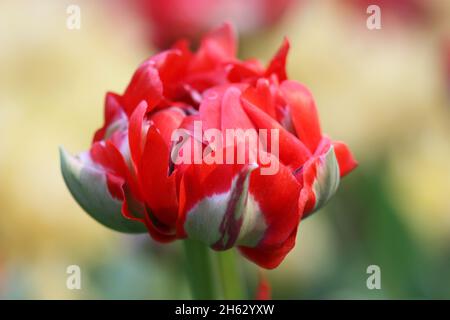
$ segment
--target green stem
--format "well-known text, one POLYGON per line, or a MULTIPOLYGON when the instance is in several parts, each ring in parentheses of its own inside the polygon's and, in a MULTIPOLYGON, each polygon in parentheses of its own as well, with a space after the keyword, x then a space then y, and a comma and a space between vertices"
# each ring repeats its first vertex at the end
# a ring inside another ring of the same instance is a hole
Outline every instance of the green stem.
POLYGON ((223 294, 223 298, 229 300, 237 300, 244 299, 244 295, 242 283, 238 266, 236 258, 236 253, 234 249, 229 250, 220 252, 217 253, 217 260, 219 269, 219 273, 221 281, 221 286, 223 294))
POLYGON ((211 300, 216 298, 216 292, 214 284, 214 275, 212 269, 210 254, 210 248, 198 241, 188 239, 183 241, 187 262, 187 273, 191 289, 193 299, 211 300))

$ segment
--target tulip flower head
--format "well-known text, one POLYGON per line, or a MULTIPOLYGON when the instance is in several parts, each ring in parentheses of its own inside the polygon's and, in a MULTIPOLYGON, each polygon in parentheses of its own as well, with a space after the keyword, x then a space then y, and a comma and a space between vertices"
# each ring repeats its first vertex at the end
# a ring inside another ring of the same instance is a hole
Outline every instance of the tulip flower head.
POLYGON ((69 190, 84 210, 101 223, 117 231, 133 233, 146 232, 156 241, 165 242, 188 238, 199 240, 217 251, 237 247, 243 255, 261 267, 269 269, 277 267, 294 246, 300 220, 322 207, 337 190, 340 179, 357 166, 346 144, 331 139, 322 133, 316 108, 312 94, 304 85, 288 79, 285 70, 289 44, 286 39, 267 67, 254 59, 242 61, 237 58, 235 35, 231 26, 226 24, 204 36, 197 51, 190 51, 188 42, 181 40, 170 49, 149 58, 140 65, 123 94, 107 93, 105 101, 105 123, 94 135, 93 143, 89 151, 73 156, 62 150, 61 155, 62 172, 69 190))

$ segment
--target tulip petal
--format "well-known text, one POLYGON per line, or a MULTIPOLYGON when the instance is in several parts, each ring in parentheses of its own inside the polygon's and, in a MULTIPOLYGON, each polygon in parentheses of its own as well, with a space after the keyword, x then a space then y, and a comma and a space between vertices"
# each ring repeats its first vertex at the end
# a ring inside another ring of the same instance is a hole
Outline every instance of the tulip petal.
MULTIPOLYGON (((224 250, 229 249, 234 246, 237 241, 244 242, 248 241, 253 242, 255 235, 252 231, 248 230, 254 227, 254 222, 260 222, 261 224, 257 230, 260 231, 265 229, 265 226, 262 222, 261 217, 254 217, 254 214, 259 215, 257 210, 247 210, 253 206, 249 203, 253 200, 248 198, 248 191, 250 174, 257 166, 249 165, 251 166, 245 166, 238 174, 233 182, 229 193, 229 197, 222 221, 219 227, 220 237, 213 245, 213 248, 217 250, 224 250)), ((258 238, 262 235, 260 234, 256 237, 258 238)))
POLYGON ((330 147, 329 151, 324 155, 319 158, 319 162, 317 168, 316 176, 316 180, 313 186, 316 197, 315 210, 317 210, 325 205, 328 201, 336 192, 340 182, 339 166, 337 161, 335 152, 334 151, 334 147, 330 147))
POLYGON ((304 188, 308 191, 309 195, 308 204, 306 205, 304 217, 309 215, 323 207, 336 192, 340 182, 340 171, 338 162, 336 156, 334 147, 331 144, 328 151, 310 161, 304 166, 302 174, 303 174, 304 188))
POLYGON ((129 145, 130 149, 131 157, 136 167, 139 168, 141 158, 145 143, 145 136, 146 134, 144 124, 144 118, 148 110, 148 104, 143 100, 137 107, 132 114, 130 119, 129 130, 129 145))
POLYGON ((340 172, 340 176, 342 177, 346 175, 350 172, 357 167, 358 163, 357 163, 348 147, 345 143, 338 141, 333 141, 333 144, 337 160, 339 164, 340 172))
POLYGON ((163 99, 163 85, 159 76, 158 70, 153 66, 154 62, 150 60, 146 60, 139 68, 133 76, 131 81, 122 97, 123 104, 127 114, 130 116, 141 101, 145 101, 150 108, 154 107, 163 99))
POLYGON ((278 122, 263 111, 244 98, 242 100, 244 109, 251 120, 257 129, 266 129, 268 133, 267 150, 273 150, 269 142, 271 142, 271 130, 278 130, 279 136, 279 158, 282 163, 294 169, 297 168, 306 162, 311 155, 311 153, 305 145, 278 123, 278 122))
POLYGON ((221 129, 221 101, 218 96, 222 94, 217 88, 213 88, 206 91, 203 95, 204 97, 199 107, 199 111, 200 119, 204 130, 213 129, 221 129))
POLYGON ((222 132, 226 132, 227 129, 237 129, 237 128, 245 130, 250 129, 254 129, 253 125, 245 112, 242 107, 240 98, 241 92, 238 88, 230 87, 224 93, 222 98, 221 109, 221 128, 222 132))
POLYGON ((125 129, 127 126, 127 117, 125 113, 120 104, 120 97, 113 93, 107 93, 105 99, 105 107, 104 122, 104 126, 96 132, 94 137, 93 142, 97 142, 103 140, 105 140, 112 136, 116 132, 125 129))
POLYGON ((202 164, 189 167, 182 179, 180 191, 180 201, 179 234, 202 241, 217 250, 226 250, 236 244, 249 245, 253 246, 260 241, 266 229, 266 225, 260 211, 252 198, 248 196, 249 176, 256 167, 255 165, 212 165, 202 164))
POLYGON ((245 61, 234 61, 228 64, 229 70, 227 76, 228 80, 233 83, 236 83, 250 79, 253 79, 258 77, 265 72, 264 68, 261 64, 259 60, 254 59, 250 59, 245 61))
POLYGON ((297 231, 297 226, 294 231, 290 234, 287 240, 277 245, 257 247, 239 247, 240 252, 246 257, 261 267, 268 269, 273 269, 278 267, 288 253, 294 248, 297 231))
MULTIPOLYGON (((303 210, 303 202, 299 206, 300 185, 287 167, 279 163, 279 171, 274 175, 263 175, 256 170, 252 175, 249 192, 263 215, 267 228, 264 235, 259 242, 253 245, 241 245, 239 248, 246 257, 260 266, 268 269, 272 269, 276 267, 282 262, 284 258, 294 246, 298 226, 303 210)), ((271 160, 276 162, 276 157, 271 160)))
POLYGON ((259 107, 266 113, 273 118, 276 119, 276 111, 275 106, 274 99, 270 90, 270 85, 269 81, 265 78, 260 78, 257 82, 255 87, 249 87, 243 94, 244 99, 259 107))
POLYGON ((163 86, 164 97, 170 100, 175 99, 183 94, 181 82, 186 72, 187 67, 192 54, 189 51, 186 45, 179 43, 178 48, 164 51, 149 59, 155 64, 155 67, 158 71, 159 77, 163 86))
POLYGON ((174 233, 176 220, 178 211, 178 203, 176 191, 176 174, 172 173, 169 177, 169 159, 170 157, 169 148, 154 125, 148 130, 146 142, 142 157, 141 165, 139 169, 139 177, 143 190, 146 201, 150 207, 152 220, 156 228, 159 228, 162 232, 167 234, 174 233))
POLYGON ((224 61, 231 61, 236 55, 237 50, 236 45, 235 33, 232 26, 227 22, 220 27, 207 34, 201 41, 200 47, 195 56, 191 66, 192 70, 204 70, 215 66, 224 61))
POLYGON ((276 54, 271 61, 266 71, 266 77, 268 77, 272 74, 276 74, 277 75, 280 82, 285 80, 287 79, 286 70, 286 60, 290 45, 288 40, 285 38, 281 46, 276 54))
MULTIPOLYGON (((250 185, 249 191, 263 213, 266 221, 269 227, 262 241, 257 245, 277 245, 286 240, 295 227, 297 227, 300 217, 300 213, 298 209, 298 200, 301 190, 301 186, 292 174, 290 168, 278 162, 278 171, 270 175, 263 174, 262 166, 253 172, 250 185), (280 219, 280 210, 281 206, 283 213, 283 219, 280 219)), ((275 163, 278 161, 273 155, 270 162, 275 163)))
POLYGON ((174 131, 180 126, 183 121, 185 117, 185 113, 179 108, 175 107, 171 107, 158 111, 151 115, 150 121, 158 130, 161 136, 168 147, 170 147, 172 143, 172 135, 174 131))
POLYGON ((290 109, 293 124, 298 137, 309 149, 313 153, 314 153, 322 137, 317 110, 312 95, 309 90, 298 82, 287 80, 280 85, 280 88, 283 94, 287 104, 290 109))
POLYGON ((61 147, 60 152, 61 169, 66 184, 73 196, 84 210, 92 217, 103 225, 119 232, 132 233, 143 233, 147 232, 145 225, 133 220, 126 219, 122 214, 122 202, 112 197, 108 189, 105 173, 93 165, 87 163, 83 163, 79 157, 74 157, 69 154, 61 147))

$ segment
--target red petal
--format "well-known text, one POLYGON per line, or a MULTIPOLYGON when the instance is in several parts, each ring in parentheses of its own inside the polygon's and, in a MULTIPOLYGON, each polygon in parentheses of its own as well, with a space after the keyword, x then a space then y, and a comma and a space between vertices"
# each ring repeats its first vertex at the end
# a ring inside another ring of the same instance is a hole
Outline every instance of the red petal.
POLYGON ((143 126, 144 122, 144 118, 147 112, 148 107, 146 102, 142 101, 134 111, 130 119, 129 124, 129 142, 131 157, 136 167, 139 168, 140 163, 144 145, 144 132, 143 126))
POLYGON ((188 50, 188 48, 180 44, 178 49, 173 49, 165 51, 151 58, 155 65, 155 67, 158 71, 159 77, 164 87, 163 91, 165 99, 176 100, 180 98, 185 94, 185 90, 182 85, 188 65, 192 55, 188 50))
POLYGON ((241 250, 248 258, 264 268, 272 269, 278 266, 290 250, 294 247, 297 228, 303 211, 299 206, 300 185, 295 179, 290 170, 281 164, 279 164, 279 171, 274 175, 260 175, 260 167, 252 173, 250 184, 249 192, 253 197, 263 214, 267 228, 263 238, 259 242, 256 247, 240 247, 241 250))
POLYGON ((236 50, 237 52, 236 43, 235 31, 230 23, 224 23, 222 26, 211 32, 203 39, 202 44, 210 49, 216 48, 224 57, 228 58, 232 58, 236 56, 236 50))
POLYGON ((266 113, 273 118, 276 119, 276 114, 275 103, 272 94, 270 90, 270 85, 268 80, 264 78, 260 78, 257 82, 256 87, 249 87, 243 94, 244 99, 259 107, 266 113))
MULTIPOLYGON (((269 229, 261 243, 270 245, 285 241, 288 236, 294 227, 296 227, 299 221, 298 204, 298 198, 300 194, 300 185, 296 180, 289 169, 281 164, 279 164, 279 169, 277 173, 273 175, 265 175, 261 174, 261 168, 256 169, 252 174, 250 182, 250 193, 258 204, 263 214, 269 229), (283 206, 282 217, 280 217, 280 206, 283 206)), ((271 161, 277 161, 274 157, 271 161)))
POLYGON ((212 129, 221 129, 221 99, 219 98, 222 93, 216 88, 208 90, 203 94, 204 97, 200 105, 199 110, 200 119, 202 123, 203 130, 212 129))
POLYGON ((138 69, 133 76, 131 81, 122 97, 125 109, 128 115, 130 116, 141 101, 145 101, 149 107, 153 108, 160 102, 163 96, 163 86, 157 70, 154 66, 154 62, 150 60, 146 60, 138 69))
POLYGON ((134 194, 125 185, 123 189, 125 197, 122 207, 122 213, 126 218, 141 222, 145 224, 148 231, 151 237, 155 240, 163 243, 167 243, 172 241, 176 239, 175 234, 168 234, 163 232, 158 228, 156 227, 154 222, 151 218, 151 214, 148 208, 147 209, 144 203, 136 199, 134 194))
POLYGON ((234 61, 229 64, 230 69, 228 73, 227 77, 230 82, 241 82, 247 80, 252 80, 264 74, 265 70, 258 60, 252 59, 244 61, 234 61))
POLYGON ((290 45, 288 40, 285 38, 281 46, 278 51, 274 57, 271 61, 266 71, 265 77, 269 77, 272 73, 277 75, 280 82, 285 80, 287 79, 286 70, 286 60, 290 45))
POLYGON ((229 87, 223 95, 221 106, 221 127, 216 128, 221 130, 224 135, 226 129, 254 129, 254 127, 244 110, 243 110, 240 98, 241 94, 240 90, 234 87, 229 87))
POLYGON ((302 142, 284 128, 275 120, 258 108, 244 98, 242 100, 244 109, 251 120, 257 129, 268 129, 267 139, 268 150, 273 150, 270 141, 272 140, 270 129, 279 129, 279 158, 282 163, 290 167, 294 170, 301 166, 311 155, 311 152, 304 146, 302 142))
POLYGON ((177 225, 177 233, 182 236, 187 236, 184 230, 184 224, 186 219, 186 215, 189 211, 192 208, 203 199, 209 195, 224 193, 230 189, 232 179, 242 166, 243 165, 233 165, 225 164, 221 165, 215 164, 208 164, 203 162, 200 164, 191 164, 186 170, 181 180, 179 204, 179 217, 177 225))
POLYGON ((302 188, 299 199, 299 207, 301 211, 302 218, 307 217, 313 210, 317 200, 314 192, 313 191, 313 184, 316 178, 316 172, 317 174, 316 166, 317 158, 311 158, 301 169, 301 170, 298 174, 297 178, 302 185, 302 188))
POLYGON ((141 222, 145 224, 150 235, 154 240, 164 243, 170 242, 176 239, 176 235, 172 232, 171 234, 167 232, 166 228, 162 228, 159 222, 153 216, 149 208, 147 208, 143 200, 137 200, 137 194, 132 192, 126 183, 123 187, 124 199, 122 207, 122 213, 126 218, 141 222))
POLYGON ((176 190, 176 184, 175 173, 168 177, 169 163, 169 152, 168 147, 161 136, 157 131, 153 125, 148 131, 147 138, 141 164, 139 170, 139 177, 146 200, 151 210, 153 224, 165 233, 171 233, 174 229, 178 211, 178 204, 176 190))
MULTIPOLYGON (((294 247, 297 233, 298 224, 295 229, 291 232, 288 238, 282 243, 278 245, 266 246, 260 246, 253 248, 243 247, 239 247, 239 248, 243 255, 260 266, 269 269, 273 269, 279 266, 279 264, 283 261, 285 257, 294 247)), ((307 198, 308 197, 304 195, 299 197, 299 205, 298 209, 300 213, 304 210, 304 208, 307 198)))
POLYGON ((104 122, 104 126, 96 132, 93 141, 94 142, 100 141, 105 139, 105 134, 107 133, 108 129, 114 121, 118 120, 123 117, 123 118, 127 118, 119 102, 121 98, 117 95, 113 93, 107 93, 105 99, 105 107, 104 122))
POLYGON ((103 143, 98 142, 93 144, 91 148, 90 153, 92 160, 103 167, 107 178, 107 182, 109 191, 114 198, 121 200, 124 198, 122 188, 126 178, 126 170, 124 161, 122 156, 118 150, 110 143, 103 144, 103 143))
POLYGON ((158 130, 167 146, 169 149, 172 144, 171 138, 173 131, 179 127, 185 117, 184 112, 178 108, 174 107, 170 108, 164 109, 153 114, 150 119, 153 124, 158 130))
POLYGON ((314 153, 322 137, 318 115, 314 100, 309 90, 304 86, 294 81, 287 80, 281 84, 280 88, 288 105, 290 108, 292 119, 297 135, 302 142, 308 147, 310 151, 314 153))
POLYGON ((333 144, 337 160, 339 164, 341 178, 342 177, 346 175, 350 172, 357 167, 358 163, 357 163, 348 147, 345 143, 338 141, 333 141, 332 145, 333 144))
POLYGON ((195 56, 192 66, 193 70, 203 70, 212 68, 218 64, 228 60, 234 59, 236 55, 236 45, 235 32, 230 24, 227 23, 219 28, 209 33, 202 39, 200 47, 195 56))
POLYGON ((246 114, 242 109, 241 101, 237 101, 242 92, 247 88, 247 85, 237 84, 227 84, 209 89, 203 93, 203 99, 199 107, 199 118, 202 122, 202 126, 203 130, 212 129, 235 128, 233 129, 239 128, 243 129, 248 128, 254 128, 246 114))
POLYGON ((269 269, 273 269, 278 267, 288 253, 292 250, 295 245, 296 234, 297 232, 297 227, 290 235, 286 241, 276 246, 268 246, 251 248, 247 247, 239 247, 239 249, 244 256, 258 265, 264 268, 269 269))
POLYGON ((160 231, 160 230, 149 217, 149 215, 146 215, 145 221, 144 221, 150 235, 153 239, 162 243, 168 243, 173 241, 177 238, 175 234, 166 234, 160 231))
POLYGON ((103 167, 107 171, 115 175, 120 177, 125 178, 125 174, 124 161, 122 156, 118 150, 110 143, 102 143, 98 142, 93 144, 91 148, 90 153, 92 160, 103 167))

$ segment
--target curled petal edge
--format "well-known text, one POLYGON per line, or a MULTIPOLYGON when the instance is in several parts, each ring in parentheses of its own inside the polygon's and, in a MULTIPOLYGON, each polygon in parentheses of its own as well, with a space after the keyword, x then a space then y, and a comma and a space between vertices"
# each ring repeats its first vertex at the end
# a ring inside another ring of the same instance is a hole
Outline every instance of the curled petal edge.
POLYGON ((125 218, 122 214, 122 202, 112 197, 108 190, 105 173, 92 165, 83 163, 79 157, 75 157, 71 155, 60 146, 60 155, 61 169, 65 183, 73 196, 81 207, 93 218, 100 223, 105 226, 116 231, 126 233, 145 233, 148 231, 143 223, 125 218))
POLYGON ((303 218, 305 218, 321 208, 326 204, 337 191, 340 181, 340 170, 334 148, 331 144, 328 151, 316 158, 311 162, 305 165, 304 173, 304 186, 309 195, 308 203, 306 206, 303 218))

